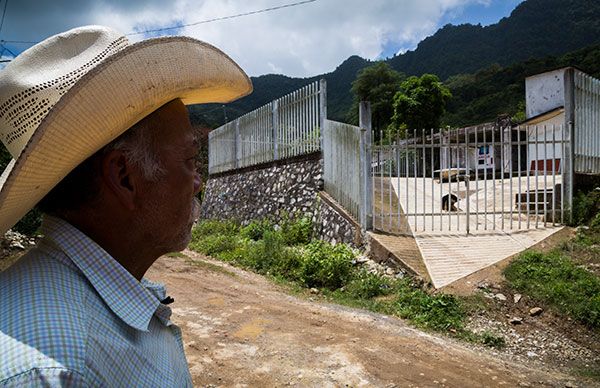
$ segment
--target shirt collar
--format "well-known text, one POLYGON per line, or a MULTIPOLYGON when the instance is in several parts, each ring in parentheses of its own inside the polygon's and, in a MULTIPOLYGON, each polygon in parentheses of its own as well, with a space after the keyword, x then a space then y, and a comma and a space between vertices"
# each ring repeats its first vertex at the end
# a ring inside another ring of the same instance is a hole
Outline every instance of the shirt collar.
POLYGON ((160 296, 165 294, 164 287, 160 291, 160 285, 147 281, 139 281, 101 247, 86 235, 67 222, 59 218, 45 215, 41 230, 46 239, 50 240, 66 254, 81 271, 111 310, 127 324, 140 331, 147 331, 151 319, 161 304, 159 300, 160 296))

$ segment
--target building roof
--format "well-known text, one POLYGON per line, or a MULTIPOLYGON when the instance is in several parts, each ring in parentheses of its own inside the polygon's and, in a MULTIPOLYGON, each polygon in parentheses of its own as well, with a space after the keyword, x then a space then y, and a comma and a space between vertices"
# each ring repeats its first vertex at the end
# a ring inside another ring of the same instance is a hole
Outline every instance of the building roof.
POLYGON ((564 113, 565 110, 563 106, 561 106, 546 112, 539 114, 528 119, 519 124, 522 125, 535 125, 555 117, 563 113, 564 113))

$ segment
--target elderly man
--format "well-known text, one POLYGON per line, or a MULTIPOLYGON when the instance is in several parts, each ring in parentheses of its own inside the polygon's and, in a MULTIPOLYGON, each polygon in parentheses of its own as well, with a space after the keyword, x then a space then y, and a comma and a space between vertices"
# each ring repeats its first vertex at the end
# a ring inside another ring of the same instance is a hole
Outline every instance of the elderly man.
POLYGON ((142 279, 146 271, 161 254, 182 249, 189 243, 200 181, 195 164, 197 149, 184 103, 227 102, 251 92, 250 80, 232 60, 214 47, 189 38, 176 37, 153 39, 129 45, 124 37, 107 28, 92 26, 75 29, 47 39, 20 55, 0 73, 0 137, 14 158, 0 178, 0 230, 2 234, 36 204, 45 213, 40 244, 0 275, 0 386, 170 386, 175 387, 192 386, 179 329, 170 320, 169 298, 163 286, 142 279))

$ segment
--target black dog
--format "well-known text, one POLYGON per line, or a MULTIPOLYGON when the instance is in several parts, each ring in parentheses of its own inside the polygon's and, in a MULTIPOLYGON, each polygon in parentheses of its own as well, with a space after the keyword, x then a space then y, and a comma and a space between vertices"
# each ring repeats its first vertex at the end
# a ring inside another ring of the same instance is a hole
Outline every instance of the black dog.
POLYGON ((455 212, 459 209, 455 206, 458 202, 458 198, 456 195, 452 194, 447 194, 442 197, 442 210, 447 211, 451 211, 455 212))

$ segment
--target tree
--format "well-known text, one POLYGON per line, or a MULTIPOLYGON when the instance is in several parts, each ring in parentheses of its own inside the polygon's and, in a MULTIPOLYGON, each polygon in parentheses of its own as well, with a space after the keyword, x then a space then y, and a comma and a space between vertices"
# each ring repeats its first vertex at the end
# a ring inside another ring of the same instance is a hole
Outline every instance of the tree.
POLYGON ((352 84, 352 91, 354 95, 354 100, 351 108, 348 114, 348 118, 353 124, 358 124, 358 107, 360 101, 369 101, 371 104, 372 120, 372 126, 374 130, 386 129, 390 123, 393 112, 393 108, 392 104, 394 95, 400 90, 400 85, 405 76, 394 70, 385 62, 379 62, 360 71, 356 79, 352 84))
POLYGON ((440 126, 441 118, 445 111, 447 102, 451 99, 452 95, 449 89, 441 83, 437 76, 430 74, 425 74, 420 77, 413 76, 405 80, 401 85, 400 90, 395 95, 393 101, 393 106, 394 112, 392 117, 390 129, 394 132, 402 134, 404 132, 405 136, 410 136, 415 135, 412 133, 406 133, 406 129, 412 130, 425 129, 438 129, 440 126))

